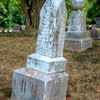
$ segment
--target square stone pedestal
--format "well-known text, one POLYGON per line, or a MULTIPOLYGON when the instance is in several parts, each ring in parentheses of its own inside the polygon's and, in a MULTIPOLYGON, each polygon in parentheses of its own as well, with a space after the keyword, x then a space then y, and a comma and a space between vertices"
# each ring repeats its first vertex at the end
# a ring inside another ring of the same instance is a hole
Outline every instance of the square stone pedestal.
POLYGON ((91 47, 92 47, 92 38, 88 38, 78 39, 66 38, 65 40, 64 49, 67 50, 76 51, 80 52, 85 50, 91 47))
POLYGON ((29 68, 25 67, 27 68, 22 68, 14 71, 13 77, 13 81, 12 96, 11 100, 65 100, 66 96, 67 87, 68 81, 68 74, 64 72, 60 73, 52 74, 46 74, 42 72, 37 71, 33 69, 29 68))

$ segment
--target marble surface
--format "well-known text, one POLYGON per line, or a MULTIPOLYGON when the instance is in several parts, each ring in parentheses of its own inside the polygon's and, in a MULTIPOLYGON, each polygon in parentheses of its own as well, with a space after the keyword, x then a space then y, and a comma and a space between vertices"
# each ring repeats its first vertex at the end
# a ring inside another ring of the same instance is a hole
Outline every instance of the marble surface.
MULTIPOLYGON (((85 12, 81 9, 80 8, 82 7, 80 7, 76 9, 73 8, 72 12, 70 13, 69 20, 68 30, 65 34, 65 38, 74 38, 72 39, 76 38, 77 39, 86 38, 90 37, 88 32, 86 28, 86 17, 85 12)), ((72 8, 74 4, 75 5, 78 6, 76 5, 81 3, 84 4, 84 0, 72 0, 72 8)))
POLYGON ((72 0, 72 7, 73 9, 69 17, 69 20, 68 31, 65 32, 65 38, 64 49, 69 50, 76 51, 80 52, 85 50, 91 47, 92 47, 92 39, 89 32, 87 31, 86 26, 86 17, 85 12, 81 9, 83 9, 85 4, 84 0, 72 0))
POLYGON ((22 68, 14 71, 13 78, 13 82, 12 95, 11 100, 65 100, 66 96, 66 92, 68 84, 68 74, 65 72, 66 68, 66 64, 67 60, 64 58, 63 57, 64 39, 65 29, 66 17, 67 13, 66 9, 65 0, 46 0, 41 10, 40 15, 40 22, 38 35, 36 49, 36 53, 32 54, 27 57, 27 63, 25 68, 22 68))
POLYGON ((33 70, 29 68, 22 68, 14 71, 13 80, 14 78, 13 82, 12 99, 10 100, 65 100, 66 96, 66 92, 68 84, 68 74, 64 73, 66 72, 60 73, 59 73, 48 75, 44 73, 34 70, 33 70))
POLYGON ((83 8, 85 5, 85 0, 72 0, 72 8, 75 9, 83 9, 83 8))
POLYGON ((98 39, 96 40, 100 39, 100 30, 96 29, 95 29, 91 31, 91 37, 94 39, 98 39))
POLYGON ((43 56, 36 54, 32 54, 28 56, 27 59, 27 67, 38 70, 39 71, 49 74, 61 72, 64 72, 66 69, 67 60, 65 58, 61 57, 54 58, 43 56))
POLYGON ((92 47, 92 38, 88 38, 78 39, 66 38, 65 42, 64 49, 74 51, 80 52, 84 51, 89 48, 92 47))
POLYGON ((75 32, 73 31, 77 32, 75 31, 81 32, 82 31, 86 31, 86 17, 84 11, 78 10, 73 10, 70 15, 69 18, 69 20, 68 31, 72 31, 75 32))
POLYGON ((58 57, 63 56, 64 39, 65 29, 65 25, 67 12, 66 9, 65 0, 46 0, 45 4, 44 5, 41 10, 40 17, 40 22, 38 36, 37 42, 36 53, 43 56, 54 57, 58 57))
POLYGON ((69 31, 65 32, 66 36, 65 34, 65 40, 69 38, 72 39, 80 39, 89 38, 91 36, 89 32, 87 30, 85 31, 81 31, 77 32, 79 31, 76 31, 72 32, 74 31, 69 31))
POLYGON ((97 18, 96 19, 96 28, 100 28, 100 17, 99 17, 97 18))

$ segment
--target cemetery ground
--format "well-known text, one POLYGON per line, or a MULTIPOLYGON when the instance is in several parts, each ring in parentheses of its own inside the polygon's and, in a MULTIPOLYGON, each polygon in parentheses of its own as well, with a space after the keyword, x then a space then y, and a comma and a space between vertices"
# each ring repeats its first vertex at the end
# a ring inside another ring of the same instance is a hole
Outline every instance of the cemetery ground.
MULTIPOLYGON (((67 70, 66 70, 69 75, 69 81, 68 86, 67 97, 66 95, 67 100, 100 100, 100 40, 94 40, 93 43, 93 48, 89 48, 89 49, 81 53, 77 52, 68 51, 64 50, 64 56, 68 61, 67 66, 67 70)), ((5 35, 0 35, 0 100, 10 100, 12 87, 12 75, 14 70, 26 66, 26 59, 28 55, 35 52, 36 42, 36 37, 34 36, 27 36, 19 35, 14 33, 14 36, 13 34, 5 35)))

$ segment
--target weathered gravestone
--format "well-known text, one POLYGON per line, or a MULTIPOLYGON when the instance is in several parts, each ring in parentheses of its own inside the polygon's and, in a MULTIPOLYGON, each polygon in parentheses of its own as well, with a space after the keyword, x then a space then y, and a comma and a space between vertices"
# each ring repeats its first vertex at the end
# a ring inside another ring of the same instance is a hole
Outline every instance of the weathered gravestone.
POLYGON ((91 35, 92 38, 95 39, 100 39, 100 17, 96 19, 96 28, 92 30, 91 35))
POLYGON ((72 0, 72 6, 73 10, 70 15, 69 18, 69 23, 68 30, 65 34, 65 42, 64 49, 68 50, 77 51, 81 52, 81 51, 85 50, 90 47, 92 46, 92 39, 90 37, 89 33, 86 29, 86 17, 84 11, 81 10, 83 9, 85 4, 84 0, 72 0))
POLYGON ((12 32, 20 32, 21 31, 21 27, 20 26, 16 26, 14 27, 12 32))
POLYGON ((100 28, 100 17, 96 18, 96 27, 99 28, 100 28))
POLYGON ((22 68, 14 71, 13 78, 12 99, 10 100, 65 100, 68 81, 68 74, 65 72, 66 68, 66 62, 67 62, 65 58, 63 58, 63 54, 64 38, 65 27, 66 17, 66 11, 65 0, 46 0, 44 5, 42 8, 40 15, 40 23, 38 36, 36 49, 36 53, 34 54, 29 55, 27 58, 27 64, 26 68, 22 68))

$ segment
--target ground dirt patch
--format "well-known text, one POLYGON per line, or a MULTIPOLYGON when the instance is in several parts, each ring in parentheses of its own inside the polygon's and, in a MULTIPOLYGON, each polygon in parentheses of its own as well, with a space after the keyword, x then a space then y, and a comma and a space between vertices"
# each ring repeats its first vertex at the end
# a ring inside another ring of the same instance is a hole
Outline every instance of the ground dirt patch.
MULTIPOLYGON (((69 84, 68 89, 67 100, 100 100, 100 40, 94 40, 93 47, 94 48, 89 48, 89 49, 81 53, 69 51, 64 50, 64 57, 67 58, 68 62, 67 66, 67 70, 66 70, 69 75, 69 84)), ((14 70, 26 66, 26 59, 28 55, 35 52, 36 42, 36 37, 32 36, 28 36, 12 35, 0 35, 0 100, 10 100, 12 84, 12 75, 14 70)))

